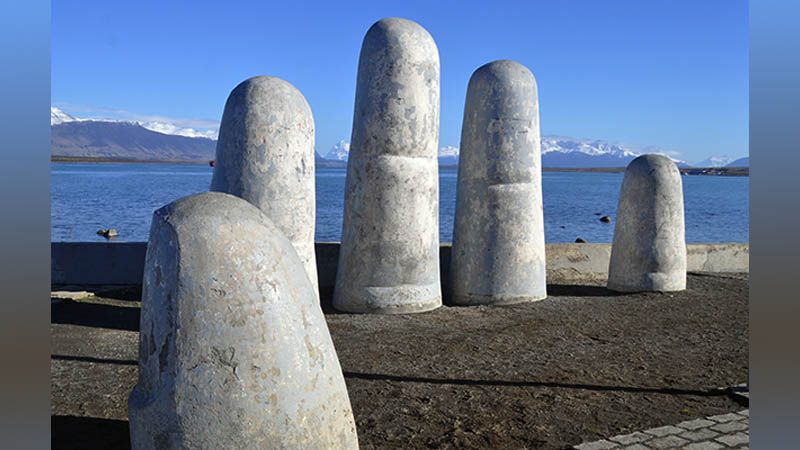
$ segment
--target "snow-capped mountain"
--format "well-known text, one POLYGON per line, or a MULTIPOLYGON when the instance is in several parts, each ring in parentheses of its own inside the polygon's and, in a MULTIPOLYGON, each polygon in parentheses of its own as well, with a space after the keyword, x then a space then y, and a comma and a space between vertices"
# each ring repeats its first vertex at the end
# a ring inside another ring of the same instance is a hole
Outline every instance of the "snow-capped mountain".
POLYGON ((76 121, 77 119, 61 110, 59 108, 51 107, 51 126, 54 125, 76 121))
POLYGON ((216 140, 218 137, 218 130, 214 129, 206 130, 198 130, 188 127, 181 127, 169 122, 157 121, 127 121, 98 118, 86 119, 73 116, 56 107, 51 107, 51 126, 72 122, 82 122, 87 121, 136 124, 146 129, 163 134, 180 136, 198 138, 206 138, 216 140))
POLYGON ((559 136, 542 136, 542 154, 553 153, 580 153, 592 156, 611 156, 619 158, 636 158, 639 154, 619 144, 614 144, 600 140, 588 140, 559 136))
POLYGON ((438 159, 440 165, 457 165, 459 160, 459 148, 452 146, 446 146, 439 149, 438 159))
MULTIPOLYGON (((341 161, 345 162, 348 160, 350 148, 350 143, 344 140, 341 140, 333 146, 324 156, 325 159, 335 161, 341 161)), ((439 149, 439 163, 443 165, 455 165, 458 163, 459 147, 447 146, 439 149)))
MULTIPOLYGON (((93 153, 101 152, 100 156, 133 158, 136 153, 125 140, 134 134, 120 134, 121 128, 111 128, 112 124, 122 124, 142 128, 157 135, 198 139, 198 152, 188 150, 192 145, 178 152, 167 152, 173 160, 184 155, 203 159, 219 133, 216 129, 200 130, 165 121, 129 121, 75 117, 56 107, 51 107, 51 124, 58 143, 54 140, 54 155, 59 154, 63 151, 65 156, 98 156, 93 153), (102 135, 109 138, 108 145, 113 141, 114 146, 123 149, 113 155, 104 153, 102 148, 90 151, 84 141, 88 133, 94 137, 102 135), (82 142, 86 150, 82 152, 76 142, 82 142), (88 125, 77 128, 78 123, 88 125), (70 124, 74 125, 69 129, 63 128, 70 124)), ((579 139, 561 136, 542 136, 542 167, 547 168, 596 168, 625 167, 631 160, 642 154, 623 145, 601 140, 579 139)), ((341 140, 317 161, 340 167, 347 161, 351 144, 345 140, 341 140)), ((439 165, 444 166, 453 166, 458 164, 459 148, 454 146, 444 146, 439 149, 439 165)), ((734 165, 727 156, 714 156, 694 166, 713 167, 730 166, 734 165)), ((145 146, 144 151, 154 150, 145 156, 149 158, 157 158, 158 151, 152 149, 168 148, 171 144, 163 144, 145 146)), ((671 157, 679 167, 689 167, 685 162, 671 157)), ((147 142, 155 142, 156 136, 146 137, 147 142)), ((137 140, 145 139, 145 135, 136 133, 137 140)), ((657 150, 647 149, 648 153, 664 153, 657 150)))
MULTIPOLYGON (((600 140, 594 140, 578 139, 560 136, 542 136, 542 167, 563 168, 590 168, 613 167, 625 167, 631 160, 642 154, 622 145, 600 140)), ((444 146, 439 149, 439 164, 445 166, 458 165, 459 153, 459 148, 454 146, 444 146)), ((347 141, 341 140, 324 156, 327 160, 346 161, 349 153, 350 145, 347 141)), ((670 157, 680 166, 686 166, 686 162, 670 157)))
POLYGON ((200 131, 189 128, 182 128, 170 123, 162 122, 139 122, 103 119, 89 119, 75 117, 56 107, 51 107, 51 151, 53 156, 71 158, 97 158, 154 161, 207 161, 214 157, 215 149, 216 130, 200 131))
MULTIPOLYGON (((560 136, 542 136, 542 166, 546 168, 598 168, 625 167, 635 158, 643 153, 635 151, 623 145, 600 140, 578 139, 560 136)), ((649 149, 646 153, 661 153, 673 160, 680 167, 687 167, 686 162, 675 158, 665 152, 649 149)))
POLYGON ((173 124, 164 122, 137 122, 143 127, 150 130, 164 134, 182 136, 188 137, 205 138, 216 140, 218 139, 218 130, 208 130, 202 131, 187 127, 185 128, 179 127, 173 124))
POLYGON ((340 141, 331 148, 323 157, 328 160, 341 161, 347 161, 349 153, 350 147, 350 143, 341 139, 340 141))
POLYGON ((718 156, 712 156, 702 161, 697 162, 692 164, 692 166, 697 167, 704 168, 719 167, 723 167, 731 163, 734 159, 729 157, 726 155, 722 155, 718 156))
POLYGON ((119 121, 74 120, 51 126, 51 153, 53 157, 74 158, 92 158, 149 161, 191 161, 206 162, 214 158, 216 142, 210 139, 163 134, 147 129, 136 123, 119 121))

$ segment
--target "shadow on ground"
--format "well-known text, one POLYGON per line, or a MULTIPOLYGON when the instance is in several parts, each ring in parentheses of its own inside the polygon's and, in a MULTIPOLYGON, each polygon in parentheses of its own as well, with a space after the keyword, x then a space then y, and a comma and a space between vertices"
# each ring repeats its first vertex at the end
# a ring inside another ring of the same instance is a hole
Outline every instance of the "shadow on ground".
POLYGON ((138 362, 134 360, 111 359, 107 358, 101 358, 86 356, 81 356, 63 355, 53 354, 50 359, 62 361, 83 362, 98 364, 106 364, 130 366, 137 366, 138 362))
POLYGON ((80 450, 130 449, 130 439, 128 421, 87 417, 53 415, 51 419, 51 448, 62 450, 80 450))
POLYGON ((626 294, 610 290, 604 286, 580 285, 551 284, 547 286, 547 292, 548 296, 557 297, 561 296, 582 297, 610 297, 626 295, 626 294))
POLYGON ((139 331, 140 312, 139 308, 78 301, 63 300, 52 303, 51 308, 51 323, 58 324, 66 324, 131 331, 139 331))

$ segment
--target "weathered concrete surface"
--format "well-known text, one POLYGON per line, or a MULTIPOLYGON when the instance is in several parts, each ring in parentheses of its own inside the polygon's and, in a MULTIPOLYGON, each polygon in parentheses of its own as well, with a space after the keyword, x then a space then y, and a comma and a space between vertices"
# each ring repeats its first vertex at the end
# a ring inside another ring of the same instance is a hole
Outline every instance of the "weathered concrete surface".
POLYGON ((681 176, 675 164, 667 156, 652 154, 638 156, 626 168, 620 194, 609 268, 608 289, 624 292, 647 291, 678 291, 686 288, 687 257, 685 234, 683 194, 681 176))
POLYGON ((749 272, 749 245, 745 244, 689 244, 687 247, 687 270, 697 272, 749 272))
MULTIPOLYGON (((146 243, 51 243, 51 274, 52 284, 57 287, 78 286, 141 285, 146 243)), ((605 282, 607 278, 611 248, 611 244, 592 244, 552 243, 545 245, 546 252, 547 280, 551 283, 573 283, 587 281, 605 282)), ((718 244, 687 244, 687 270, 695 272, 740 273, 749 271, 749 245, 740 243, 722 243, 718 244)), ((339 244, 318 242, 315 246, 320 289, 333 289, 339 256, 339 244)), ((448 281, 451 247, 447 242, 440 245, 441 279, 448 281)))
POLYGON ((362 313, 406 313, 426 311, 440 307, 442 302, 439 273, 438 205, 439 197, 437 152, 439 123, 439 53, 432 38, 420 25, 408 20, 391 18, 377 21, 365 35, 360 55, 351 146, 347 171, 341 252, 333 302, 334 307, 342 311, 362 313))
POLYGON ((607 282, 608 272, 611 249, 611 244, 601 244, 583 243, 581 244, 546 244, 547 264, 547 279, 549 283, 555 283, 568 284, 578 282, 607 282))
POLYGON ((537 85, 534 76, 528 68, 514 61, 500 60, 482 66, 473 73, 468 86, 461 139, 451 267, 451 299, 454 304, 465 305, 490 304, 509 304, 546 299, 546 280, 544 232, 541 179, 541 147, 537 85))
POLYGON ((306 270, 313 286, 317 286, 317 277, 314 246, 315 212, 314 122, 311 110, 302 93, 289 83, 276 77, 260 76, 248 79, 236 86, 228 97, 221 122, 216 151, 216 160, 210 190, 228 193, 245 199, 262 210, 292 243, 306 270))
POLYGON ((209 192, 183 198, 154 212, 145 266, 139 347, 139 379, 128 400, 132 447, 136 449, 237 448, 357 448, 355 425, 341 369, 317 297, 290 242, 261 211, 245 201, 231 195, 209 192))

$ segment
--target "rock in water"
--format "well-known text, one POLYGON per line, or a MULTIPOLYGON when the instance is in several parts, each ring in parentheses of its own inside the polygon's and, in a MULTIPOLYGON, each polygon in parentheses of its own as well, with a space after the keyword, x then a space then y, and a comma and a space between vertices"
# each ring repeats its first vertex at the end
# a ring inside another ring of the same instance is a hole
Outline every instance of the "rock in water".
POLYGON ((675 164, 668 158, 661 155, 650 154, 637 157, 627 167, 621 188, 609 267, 608 289, 624 292, 649 291, 679 291, 686 289, 686 273, 687 257, 685 239, 683 196, 681 176, 675 164))
POLYGON ((588 242, 584 239, 580 237, 578 237, 577 239, 576 237, 575 243, 586 243, 588 242))
POLYGON ((97 234, 106 238, 109 239, 113 238, 118 236, 118 232, 116 229, 110 228, 112 229, 101 229, 97 231, 97 234))
POLYGON ((260 210, 240 198, 221 193, 207 192, 178 200, 154 212, 145 263, 139 347, 139 379, 128 400, 132 449, 239 449, 294 448, 299 449, 358 448, 355 426, 340 365, 315 292, 291 243, 260 210))
POLYGON ((541 148, 537 84, 531 71, 517 62, 502 59, 485 65, 474 71, 468 86, 462 131, 451 266, 453 303, 462 305, 519 303, 546 298, 546 270, 541 179, 541 148))
POLYGON ((606 215, 607 216, 601 216, 599 220, 604 223, 611 223, 611 217, 606 215))
POLYGON ((360 54, 353 126, 345 195, 342 240, 333 304, 337 310, 362 313, 405 313, 427 311, 442 306, 439 265, 438 168, 437 156, 439 121, 439 60, 437 47, 429 33, 416 23, 405 19, 381 19, 371 27, 365 36, 360 54))
POLYGON ((318 293, 318 280, 314 244, 315 210, 314 122, 311 110, 302 93, 288 82, 275 77, 259 76, 248 79, 236 86, 230 94, 226 103, 219 132, 211 190, 228 193, 243 198, 262 210, 292 243, 306 270, 314 288, 318 293))

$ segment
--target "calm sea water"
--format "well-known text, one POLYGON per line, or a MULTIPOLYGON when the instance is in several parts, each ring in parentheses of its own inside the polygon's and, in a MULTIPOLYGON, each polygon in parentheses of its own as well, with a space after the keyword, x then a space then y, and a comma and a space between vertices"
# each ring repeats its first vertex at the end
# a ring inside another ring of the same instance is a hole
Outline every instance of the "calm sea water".
MULTIPOLYGON (((178 198, 208 190, 213 170, 206 165, 111 163, 52 163, 51 168, 51 197, 52 241, 106 241, 95 233, 99 228, 116 228, 120 234, 116 241, 147 241, 152 211, 178 198)), ((579 236, 590 242, 612 242, 613 225, 599 222, 599 215, 616 216, 616 206, 622 179, 622 173, 569 173, 543 172, 543 186, 546 242, 573 242, 579 236)), ((686 240, 691 243, 720 242, 749 242, 748 211, 749 177, 687 176, 683 178, 685 198, 686 240)), ((345 179, 345 169, 319 169, 316 176, 317 204, 316 241, 336 241, 340 240, 345 179)), ((451 242, 456 189, 456 170, 441 170, 440 175, 440 236, 442 242, 451 242)))

